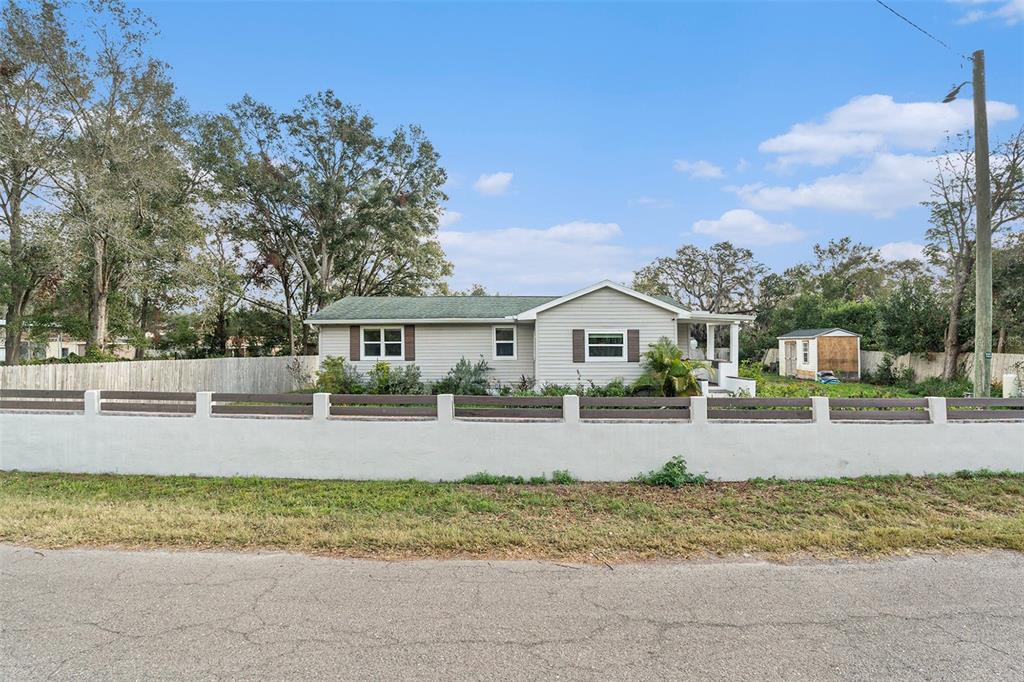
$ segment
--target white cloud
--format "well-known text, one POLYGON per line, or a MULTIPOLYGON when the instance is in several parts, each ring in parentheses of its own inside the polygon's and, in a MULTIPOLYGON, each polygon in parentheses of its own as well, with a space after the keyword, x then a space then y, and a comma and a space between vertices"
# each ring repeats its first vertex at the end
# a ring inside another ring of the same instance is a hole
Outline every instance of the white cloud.
POLYGON ((670 208, 674 206, 674 202, 669 199, 660 199, 655 197, 643 196, 629 202, 632 205, 640 206, 650 208, 670 208))
POLYGON ((508 189, 513 177, 513 173, 509 172, 497 172, 489 174, 482 174, 473 185, 474 189, 479 193, 486 196, 499 196, 504 194, 508 189))
POLYGON ((453 226, 461 220, 463 216, 461 212, 444 209, 441 213, 438 223, 439 229, 444 229, 453 226))
POLYGON ((749 169, 750 163, 744 158, 740 158, 736 165, 736 171, 742 173, 749 169))
POLYGON ((734 209, 723 213, 718 220, 700 220, 693 224, 693 233, 709 236, 719 240, 727 240, 740 245, 766 245, 799 240, 804 236, 802 232, 789 223, 772 223, 760 215, 748 209, 734 209))
POLYGON ((446 253, 455 266, 454 287, 459 288, 477 282, 485 284, 488 290, 509 294, 563 294, 604 279, 625 282, 631 281, 633 271, 654 257, 652 252, 615 243, 623 232, 618 224, 583 221, 575 221, 542 229, 520 228, 473 231, 444 230, 439 232, 439 239, 446 253))
POLYGON ((858 172, 847 172, 821 177, 811 182, 792 186, 770 186, 760 183, 733 188, 742 199, 752 207, 762 210, 787 210, 797 208, 811 208, 829 210, 863 212, 879 216, 890 216, 897 210, 918 205, 929 196, 928 180, 936 174, 935 157, 908 154, 902 155, 883 153, 875 156, 864 169, 858 172))
POLYGON ((969 0, 965 2, 961 0, 953 0, 958 4, 969 4, 977 6, 984 5, 990 6, 998 4, 999 6, 991 10, 975 9, 969 11, 961 17, 958 23, 963 24, 968 24, 990 19, 1003 22, 1009 26, 1013 26, 1024 21, 1024 0, 969 0))
POLYGON ((725 177, 722 168, 708 161, 704 160, 689 161, 685 160, 676 160, 673 165, 674 169, 679 172, 686 173, 692 178, 707 179, 716 179, 725 177))
POLYGON ((879 247, 879 252, 882 258, 886 260, 893 261, 914 259, 924 261, 924 246, 913 242, 905 241, 899 242, 890 242, 879 247))
MULTIPOLYGON (((946 104, 938 102, 920 102, 898 103, 891 96, 875 94, 855 98, 826 114, 824 122, 798 123, 786 133, 766 140, 759 145, 760 152, 779 155, 778 165, 782 167, 800 163, 828 165, 850 156, 866 156, 876 152, 898 149, 931 150, 949 134, 970 129, 973 124, 973 111, 970 101, 962 99, 946 104)), ((1019 113, 1014 105, 991 100, 987 105, 990 124, 1015 118, 1019 113)))

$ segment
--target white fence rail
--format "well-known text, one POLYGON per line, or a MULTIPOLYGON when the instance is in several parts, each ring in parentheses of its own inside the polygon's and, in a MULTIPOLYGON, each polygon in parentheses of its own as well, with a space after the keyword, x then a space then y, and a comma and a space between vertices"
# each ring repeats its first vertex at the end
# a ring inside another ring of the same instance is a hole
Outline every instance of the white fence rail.
POLYGON ((978 469, 1024 471, 1024 399, 906 399, 897 401, 806 399, 708 399, 607 399, 564 396, 560 401, 436 396, 293 396, 214 394, 144 396, 129 392, 40 395, 27 391, 7 396, 19 410, 0 410, 0 469, 83 473, 367 479, 457 480, 476 472, 531 476, 563 469, 584 480, 627 480, 682 454, 692 469, 722 480, 744 480, 755 477, 808 478, 895 474, 935 474, 978 469), (70 408, 31 409, 31 400, 73 403, 70 408), (521 418, 487 418, 489 409, 521 418), (174 409, 151 406, 163 400, 174 409))
POLYGON ((298 378, 299 374, 312 375, 318 368, 318 356, 275 357, 267 357, 134 361, 99 363, 27 365, 0 368, 0 390, 10 389, 59 390, 92 389, 131 391, 208 391, 278 393, 304 388, 298 378))

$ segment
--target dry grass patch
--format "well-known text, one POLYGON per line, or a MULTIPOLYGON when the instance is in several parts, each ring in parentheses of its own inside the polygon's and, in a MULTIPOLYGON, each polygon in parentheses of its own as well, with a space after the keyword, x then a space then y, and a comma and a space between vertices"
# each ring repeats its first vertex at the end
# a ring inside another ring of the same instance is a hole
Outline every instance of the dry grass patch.
POLYGON ((929 478, 891 477, 813 481, 758 481, 743 483, 716 483, 673 490, 630 484, 508 485, 491 486, 450 483, 311 481, 247 478, 211 478, 40 474, 0 473, 0 541, 44 547, 93 546, 250 549, 265 548, 346 556, 388 558, 437 557, 537 558, 586 561, 629 561, 747 553, 780 558, 799 553, 822 557, 885 554, 921 550, 1007 549, 1024 551, 1024 475, 987 473, 929 478))

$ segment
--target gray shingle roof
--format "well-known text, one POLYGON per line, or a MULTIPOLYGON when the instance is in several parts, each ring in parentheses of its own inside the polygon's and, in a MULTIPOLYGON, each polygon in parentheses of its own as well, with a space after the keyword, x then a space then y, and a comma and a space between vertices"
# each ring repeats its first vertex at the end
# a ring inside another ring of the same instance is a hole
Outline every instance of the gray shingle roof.
POLYGON ((833 331, 841 331, 859 336, 860 335, 841 328, 832 327, 834 328, 823 328, 801 329, 791 331, 778 337, 779 338, 804 338, 820 336, 833 331))
POLYGON ((344 298, 327 306, 311 316, 310 320, 361 320, 476 319, 499 318, 515 315, 561 297, 555 296, 429 296, 407 297, 353 297, 344 298))

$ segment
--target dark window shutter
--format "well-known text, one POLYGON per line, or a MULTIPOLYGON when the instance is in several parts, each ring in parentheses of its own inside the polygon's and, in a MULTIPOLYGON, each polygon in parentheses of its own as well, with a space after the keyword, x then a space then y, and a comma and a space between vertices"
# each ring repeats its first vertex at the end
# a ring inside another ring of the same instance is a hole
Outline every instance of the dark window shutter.
POLYGON ((349 333, 350 337, 349 342, 349 361, 359 361, 361 357, 361 327, 353 325, 349 327, 349 333))
POLYGON ((583 329, 574 329, 572 332, 572 347, 573 363, 581 363, 585 362, 585 333, 583 329))
POLYGON ((404 325, 404 359, 407 361, 415 361, 416 357, 415 338, 415 325, 404 325))
POLYGON ((627 332, 627 362, 636 363, 640 361, 639 334, 639 330, 635 329, 629 329, 627 332))

